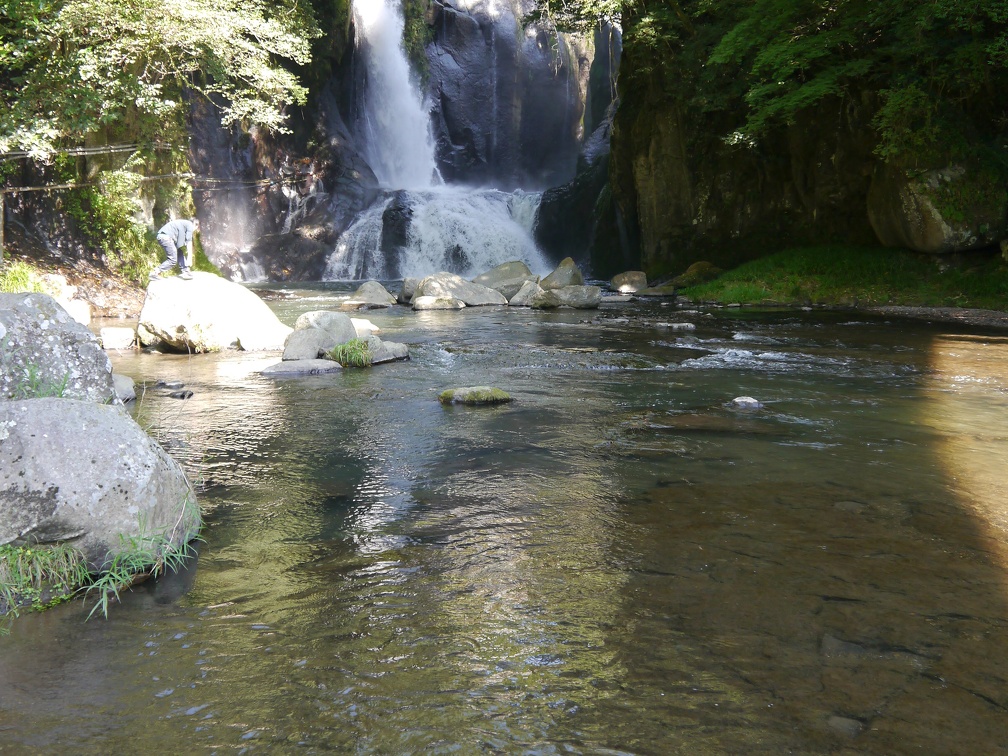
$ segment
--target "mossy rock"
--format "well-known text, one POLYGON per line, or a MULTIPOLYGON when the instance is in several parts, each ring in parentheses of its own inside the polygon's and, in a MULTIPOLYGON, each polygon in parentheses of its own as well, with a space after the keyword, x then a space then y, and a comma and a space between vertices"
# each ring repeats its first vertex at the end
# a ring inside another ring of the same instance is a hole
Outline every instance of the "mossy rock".
POLYGON ((685 288, 714 280, 723 273, 723 270, 707 261, 699 261, 689 266, 686 271, 673 279, 670 283, 677 287, 685 288))
POLYGON ((507 403, 512 401, 511 396, 502 390, 497 388, 486 386, 477 386, 445 390, 439 396, 439 401, 443 404, 487 405, 507 403))

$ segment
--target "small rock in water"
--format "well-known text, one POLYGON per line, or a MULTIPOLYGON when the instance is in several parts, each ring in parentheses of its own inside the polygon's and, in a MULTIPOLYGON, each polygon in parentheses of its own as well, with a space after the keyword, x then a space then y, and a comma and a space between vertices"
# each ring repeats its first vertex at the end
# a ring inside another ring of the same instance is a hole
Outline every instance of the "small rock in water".
POLYGON ((190 390, 184 390, 180 391, 175 391, 170 393, 169 396, 170 398, 181 399, 185 400, 193 396, 193 392, 190 390))
POLYGON ((172 381, 158 380, 155 385, 155 386, 159 388, 172 389, 180 389, 184 386, 183 382, 179 381, 172 381))
POLYGON ((505 392, 497 388, 486 386, 478 386, 445 390, 439 396, 439 401, 443 404, 457 404, 476 405, 497 404, 511 402, 512 398, 505 392))
POLYGON ((659 326, 672 330, 680 331, 691 330, 695 330, 695 324, 687 322, 679 322, 677 323, 660 323, 659 326))
POLYGON ((763 408, 764 405, 758 400, 749 396, 740 396, 732 400, 732 406, 743 409, 758 409, 763 408))
POLYGON ((843 735, 853 738, 859 735, 864 730, 864 725, 860 720, 837 715, 829 717, 828 725, 831 729, 843 735))

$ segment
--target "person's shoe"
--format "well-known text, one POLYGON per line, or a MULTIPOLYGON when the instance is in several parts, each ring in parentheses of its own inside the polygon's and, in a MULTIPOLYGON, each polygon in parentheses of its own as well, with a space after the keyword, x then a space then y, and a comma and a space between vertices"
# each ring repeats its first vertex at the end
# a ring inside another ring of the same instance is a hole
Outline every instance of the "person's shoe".
POLYGON ((160 280, 162 277, 158 270, 154 270, 149 273, 149 280, 151 281, 160 280))
POLYGON ((186 280, 192 280, 194 275, 188 270, 184 270, 179 274, 179 278, 186 280))

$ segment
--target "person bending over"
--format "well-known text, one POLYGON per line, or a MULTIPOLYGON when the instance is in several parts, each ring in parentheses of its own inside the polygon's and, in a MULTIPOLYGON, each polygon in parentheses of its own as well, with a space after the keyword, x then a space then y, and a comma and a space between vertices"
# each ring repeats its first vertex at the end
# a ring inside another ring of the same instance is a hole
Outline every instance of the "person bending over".
POLYGON ((193 237, 200 227, 198 219, 181 219, 168 222, 157 232, 157 240, 164 250, 167 258, 160 266, 150 273, 150 280, 156 280, 160 279, 177 264, 180 270, 179 277, 186 280, 193 278, 190 268, 193 258, 193 237), (178 254, 184 248, 186 253, 178 254))

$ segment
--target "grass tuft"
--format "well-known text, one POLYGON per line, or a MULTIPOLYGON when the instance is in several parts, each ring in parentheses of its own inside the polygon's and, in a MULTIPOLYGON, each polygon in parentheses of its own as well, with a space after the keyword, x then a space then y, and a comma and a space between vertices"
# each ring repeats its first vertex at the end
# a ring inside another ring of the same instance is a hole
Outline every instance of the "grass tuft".
POLYGON ((41 277, 34 267, 24 262, 16 260, 0 265, 0 293, 44 293, 46 289, 41 277))
POLYGON ((337 345, 327 353, 328 358, 337 362, 344 367, 370 367, 372 363, 372 355, 366 340, 355 338, 343 344, 337 345))

